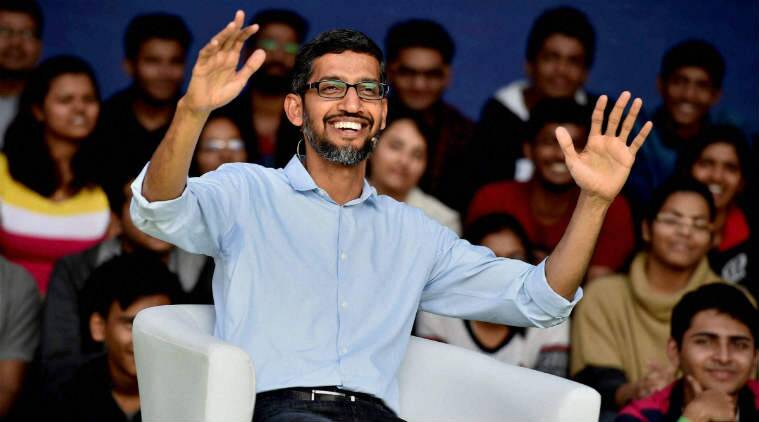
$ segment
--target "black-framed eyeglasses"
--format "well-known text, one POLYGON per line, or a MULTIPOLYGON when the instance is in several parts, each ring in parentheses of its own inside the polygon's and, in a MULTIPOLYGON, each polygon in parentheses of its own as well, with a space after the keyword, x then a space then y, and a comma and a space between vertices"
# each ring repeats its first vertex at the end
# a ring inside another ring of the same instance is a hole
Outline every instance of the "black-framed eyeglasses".
POLYGON ((332 99, 340 99, 346 96, 349 89, 354 87, 359 98, 367 100, 379 100, 385 98, 390 90, 387 84, 375 81, 364 81, 354 84, 350 84, 341 80, 320 80, 306 85, 306 89, 316 89, 317 93, 320 97, 332 99))

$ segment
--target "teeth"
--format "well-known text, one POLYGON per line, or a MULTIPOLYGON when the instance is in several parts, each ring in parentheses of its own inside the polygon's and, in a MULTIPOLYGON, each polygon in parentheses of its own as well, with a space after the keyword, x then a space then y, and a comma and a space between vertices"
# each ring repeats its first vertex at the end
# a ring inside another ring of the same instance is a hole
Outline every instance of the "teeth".
POLYGON ((550 165, 550 167, 549 167, 551 171, 559 173, 563 173, 568 172, 568 168, 565 163, 558 162, 550 165))
POLYGON ((678 107, 681 111, 689 113, 691 112, 695 112, 695 107, 693 104, 687 103, 682 103, 678 105, 678 107))
POLYGON ((83 117, 79 116, 72 118, 72 123, 76 125, 81 125, 85 123, 85 119, 83 117))
POLYGON ((722 193, 723 191, 723 187, 717 184, 709 184, 708 187, 711 193, 718 195, 722 193))
POLYGON ((340 121, 333 123, 333 125, 336 129, 348 129, 355 130, 357 131, 361 129, 361 124, 357 122, 347 121, 340 121))

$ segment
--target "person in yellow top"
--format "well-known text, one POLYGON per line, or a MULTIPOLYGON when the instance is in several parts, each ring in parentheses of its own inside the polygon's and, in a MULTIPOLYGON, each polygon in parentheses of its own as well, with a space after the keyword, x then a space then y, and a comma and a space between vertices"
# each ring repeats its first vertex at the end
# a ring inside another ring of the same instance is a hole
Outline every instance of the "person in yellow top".
POLYGON ((98 170, 92 142, 100 109, 100 96, 91 67, 81 59, 71 56, 58 56, 46 60, 33 72, 21 96, 19 112, 6 132, 3 152, 0 156, 0 254, 26 268, 35 278, 42 294, 46 292, 48 280, 55 261, 62 256, 83 250, 102 240, 109 226, 110 215, 107 198, 101 188, 96 185, 98 170))
POLYGON ((714 243, 713 224, 716 212, 712 196, 706 186, 692 179, 678 178, 670 180, 657 191, 649 206, 648 214, 643 223, 642 232, 646 247, 635 256, 628 273, 599 278, 588 285, 584 299, 577 307, 571 335, 571 373, 575 379, 596 389, 602 394, 602 420, 604 412, 610 416, 632 399, 644 397, 674 381, 674 369, 669 366, 666 351, 672 309, 684 294, 708 283, 721 282, 720 278, 708 267, 707 253, 714 243))

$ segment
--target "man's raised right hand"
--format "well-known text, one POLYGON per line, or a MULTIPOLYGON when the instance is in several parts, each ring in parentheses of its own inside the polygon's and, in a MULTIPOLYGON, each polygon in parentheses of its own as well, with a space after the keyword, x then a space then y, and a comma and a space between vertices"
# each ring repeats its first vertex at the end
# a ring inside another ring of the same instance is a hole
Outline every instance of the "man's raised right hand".
POLYGON ((244 12, 238 9, 233 20, 221 31, 212 38, 200 51, 194 67, 188 88, 182 100, 185 106, 192 112, 206 114, 232 101, 242 90, 253 73, 259 69, 265 58, 265 52, 259 48, 254 52, 239 71, 237 69, 240 58, 240 53, 245 41, 259 29, 257 24, 243 28, 244 12))

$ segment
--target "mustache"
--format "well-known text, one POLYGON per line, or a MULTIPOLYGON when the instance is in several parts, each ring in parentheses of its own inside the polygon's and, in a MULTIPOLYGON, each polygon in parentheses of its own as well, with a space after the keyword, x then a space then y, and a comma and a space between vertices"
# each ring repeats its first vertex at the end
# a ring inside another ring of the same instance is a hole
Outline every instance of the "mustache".
POLYGON ((323 118, 323 122, 326 128, 329 120, 339 117, 346 117, 363 120, 369 128, 374 127, 374 119, 370 116, 362 115, 358 113, 341 112, 336 114, 327 115, 323 118))

